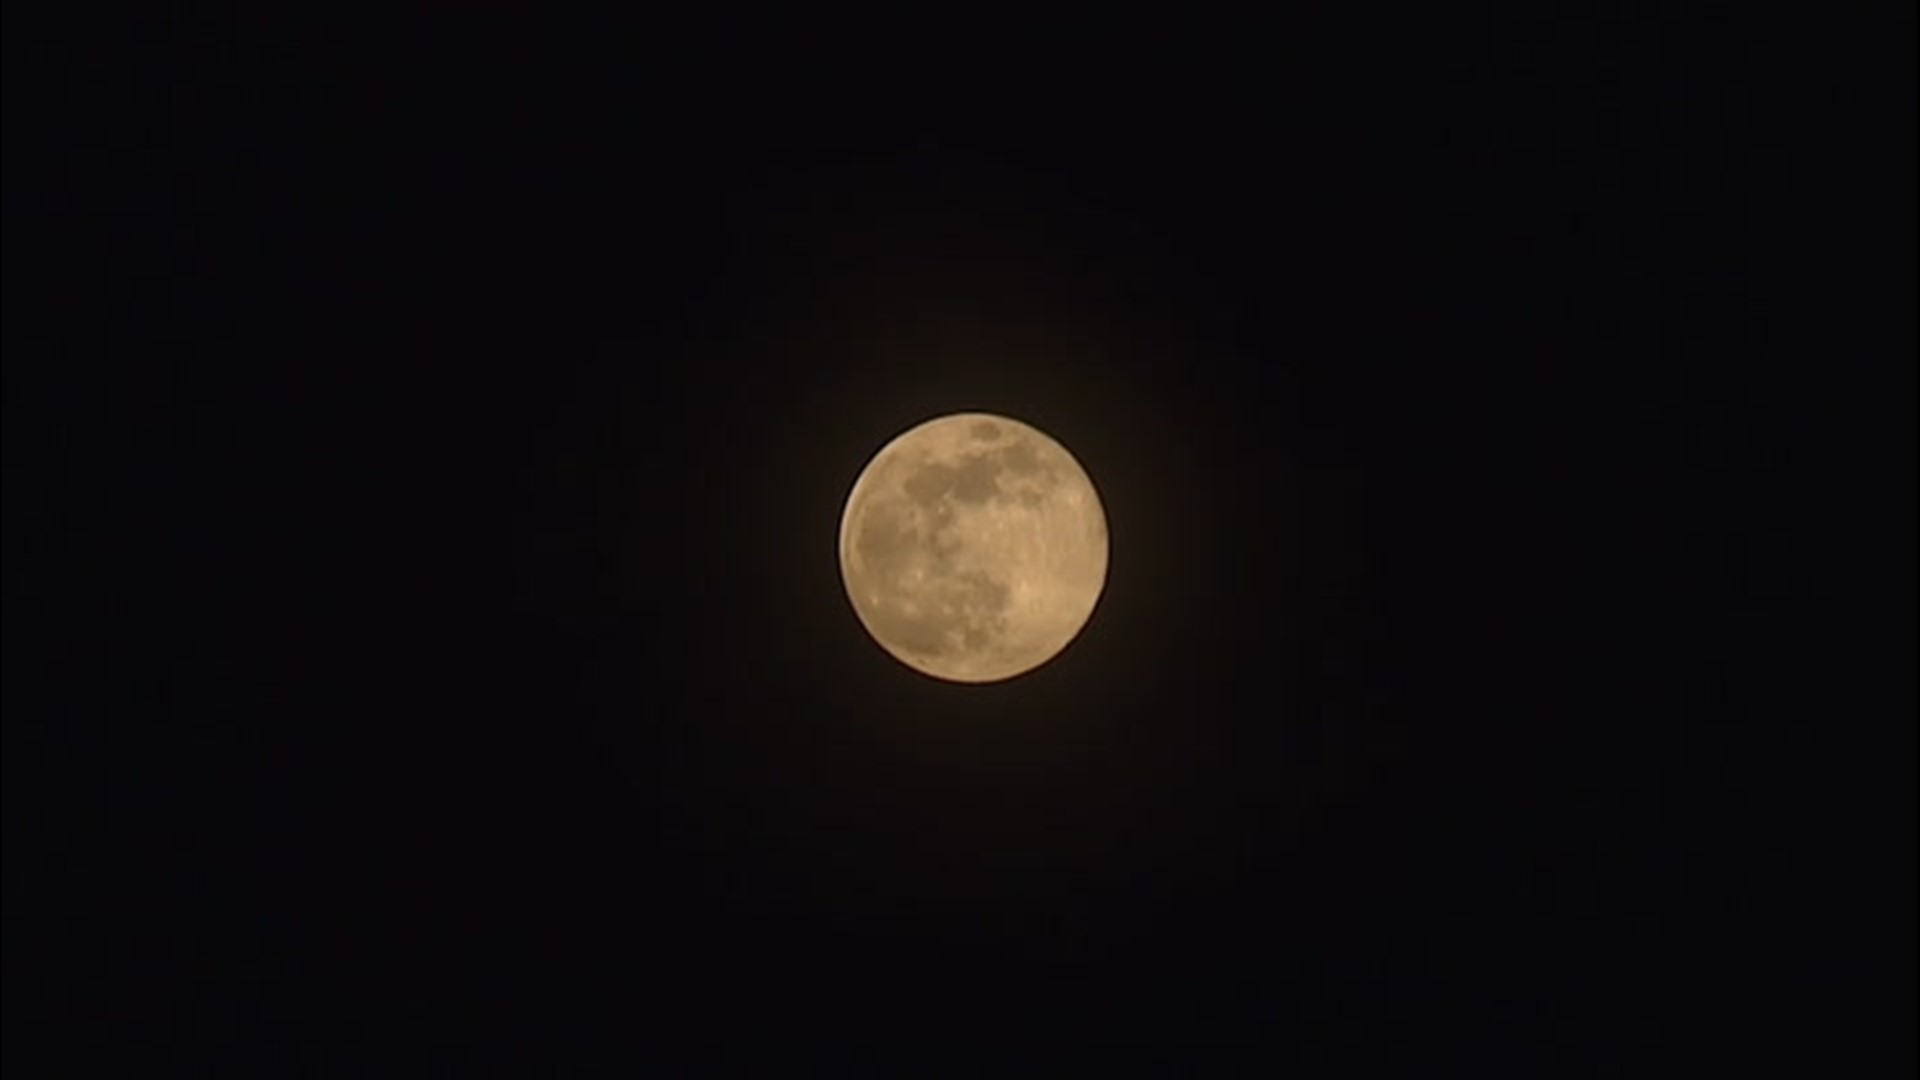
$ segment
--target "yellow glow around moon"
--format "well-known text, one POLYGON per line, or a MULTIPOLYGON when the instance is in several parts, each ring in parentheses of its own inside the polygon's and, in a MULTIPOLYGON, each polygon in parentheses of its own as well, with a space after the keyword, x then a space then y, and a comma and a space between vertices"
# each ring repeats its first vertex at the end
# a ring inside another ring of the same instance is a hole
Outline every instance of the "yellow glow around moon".
POLYGON ((1100 501, 1086 472, 1061 444, 1025 423, 987 413, 962 413, 926 421, 891 440, 868 464, 851 490, 840 524, 839 554, 843 580, 855 611, 869 634, 892 656, 925 675, 977 684, 1008 679, 1038 667, 1060 652, 1085 626, 1104 586, 1108 562, 1108 533, 1100 501))

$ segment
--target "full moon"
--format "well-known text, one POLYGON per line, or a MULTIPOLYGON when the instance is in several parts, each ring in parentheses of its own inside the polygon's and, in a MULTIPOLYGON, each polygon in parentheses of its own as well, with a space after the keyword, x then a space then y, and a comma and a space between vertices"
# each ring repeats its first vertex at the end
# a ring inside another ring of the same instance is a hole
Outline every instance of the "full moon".
POLYGON ((1020 421, 985 413, 962 413, 929 420, 896 437, 876 454, 855 482, 841 518, 838 553, 847 594, 864 628, 890 655, 922 674, 957 682, 982 683, 1010 679, 1044 664, 1068 645, 1087 623, 1104 586, 1108 562, 1108 534, 1102 506, 1089 477, 1075 458, 1053 438, 1020 421))

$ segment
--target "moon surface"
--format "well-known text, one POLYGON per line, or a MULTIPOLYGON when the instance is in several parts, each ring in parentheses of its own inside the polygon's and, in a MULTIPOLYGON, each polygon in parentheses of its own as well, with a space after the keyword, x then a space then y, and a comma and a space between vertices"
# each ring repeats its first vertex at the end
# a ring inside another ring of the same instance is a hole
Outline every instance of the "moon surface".
POLYGON ((873 639, 900 662, 931 677, 966 683, 994 682, 1018 676, 1048 661, 1068 645, 1086 624, 1104 587, 1108 563, 1108 531, 1100 500, 1087 473, 1062 444, 1023 422, 988 413, 962 413, 929 420, 896 437, 876 454, 855 482, 840 523, 839 554, 843 580, 853 608, 873 639))

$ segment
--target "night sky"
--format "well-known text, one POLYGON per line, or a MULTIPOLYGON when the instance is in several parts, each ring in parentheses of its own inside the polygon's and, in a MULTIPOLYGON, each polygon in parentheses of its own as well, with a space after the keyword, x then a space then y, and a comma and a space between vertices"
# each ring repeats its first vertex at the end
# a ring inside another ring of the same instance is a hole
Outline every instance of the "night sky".
POLYGON ((1913 66, 1911 8, 1889 9, 1846 47, 1743 11, 1462 12, 1290 11, 1239 29, 812 21, 540 23, 462 8, 233 23, 153 13, 8 34, 31 61, 8 86, 6 333, 6 1050, 9 1076, 1112 1075, 1666 1075, 1805 1061, 1836 1077, 1913 1074, 1913 66), (870 456, 907 426, 968 409, 1019 417, 1067 445, 1100 489, 1113 539, 1108 587, 1086 631, 1051 664, 1005 684, 961 687, 916 676, 867 639, 843 593, 834 548, 842 502, 870 456))

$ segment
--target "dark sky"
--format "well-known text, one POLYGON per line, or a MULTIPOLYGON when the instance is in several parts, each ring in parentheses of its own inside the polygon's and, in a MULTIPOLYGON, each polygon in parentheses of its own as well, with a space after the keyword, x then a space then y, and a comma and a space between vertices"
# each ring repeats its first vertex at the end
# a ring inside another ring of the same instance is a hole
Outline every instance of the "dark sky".
POLYGON ((542 25, 466 9, 241 25, 156 14, 7 34, 31 62, 9 81, 6 161, 6 1005, 10 1074, 103 1076, 690 1075, 891 1073, 1237 1075, 1338 1066, 1382 1074, 1701 1074, 1804 1057, 1838 1076, 1913 1072, 1913 80, 1910 9, 1840 46, 1804 28, 1649 5, 1608 15, 1298 10, 1246 28, 634 21, 542 25), (842 500, 872 452, 914 422, 972 408, 1026 419, 1071 447, 1102 491, 1114 545, 1107 592, 1086 631, 1055 663, 1012 683, 966 688, 916 677, 868 641, 842 594, 833 547, 842 500))

